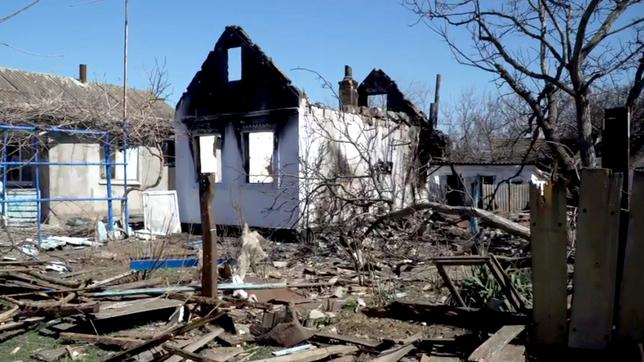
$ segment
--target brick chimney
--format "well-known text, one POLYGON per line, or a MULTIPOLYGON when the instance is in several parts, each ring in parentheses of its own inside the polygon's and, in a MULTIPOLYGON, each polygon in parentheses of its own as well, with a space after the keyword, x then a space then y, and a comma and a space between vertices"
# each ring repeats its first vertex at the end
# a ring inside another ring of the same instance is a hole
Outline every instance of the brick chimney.
POLYGON ((87 83, 87 65, 85 64, 79 64, 79 79, 78 77, 79 82, 84 83, 84 84, 87 83))
POLYGON ((358 82, 352 78, 352 69, 349 65, 345 65, 345 75, 342 81, 339 82, 339 93, 340 109, 346 112, 350 112, 354 110, 358 107, 358 82))

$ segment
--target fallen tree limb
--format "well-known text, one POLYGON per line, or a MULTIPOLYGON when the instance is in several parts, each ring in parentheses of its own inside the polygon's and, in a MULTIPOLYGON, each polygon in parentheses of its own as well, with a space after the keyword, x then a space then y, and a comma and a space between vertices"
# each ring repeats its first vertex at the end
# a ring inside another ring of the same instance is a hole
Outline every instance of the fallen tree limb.
POLYGON ((477 208, 466 206, 452 206, 435 202, 428 202, 416 204, 391 212, 376 219, 366 231, 364 235, 368 235, 378 226, 388 220, 400 219, 413 214, 416 212, 430 209, 441 213, 479 218, 488 225, 502 230, 512 235, 530 241, 530 229, 527 227, 495 214, 489 211, 477 208))

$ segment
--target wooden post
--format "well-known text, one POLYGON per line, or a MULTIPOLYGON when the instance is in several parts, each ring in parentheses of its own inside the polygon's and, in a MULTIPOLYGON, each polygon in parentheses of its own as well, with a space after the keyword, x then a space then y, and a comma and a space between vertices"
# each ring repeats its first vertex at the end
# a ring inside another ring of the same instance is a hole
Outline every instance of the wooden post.
POLYGON ((203 264, 202 267, 202 287, 201 292, 204 297, 214 298, 217 296, 217 279, 218 275, 217 264, 216 231, 213 208, 214 193, 213 189, 215 182, 215 175, 211 173, 206 174, 202 174, 200 178, 200 207, 201 211, 203 264))
MULTIPOLYGON (((630 118, 628 110, 624 107, 605 109, 605 114, 604 125, 602 133, 602 167, 613 170, 613 172, 621 172, 623 175, 623 180, 622 189, 624 193, 628 193, 629 187, 629 180, 630 140, 630 118)), ((622 208, 628 209, 629 205, 629 201, 628 197, 622 197, 622 208)))
POLYGON ((567 260, 566 256, 567 236, 566 189, 558 184, 544 184, 543 193, 536 185, 530 184, 530 191, 532 273, 533 285, 533 334, 536 345, 547 346, 565 346, 567 337, 567 260))
MULTIPOLYGON (((605 114, 602 135, 602 167, 613 170, 613 172, 621 172, 623 176, 620 226, 616 275, 617 285, 615 299, 617 302, 621 299, 620 295, 619 281, 622 280, 624 267, 625 251, 627 242, 629 225, 629 205, 630 179, 629 175, 630 167, 630 115, 627 107, 616 107, 618 108, 605 109, 605 114)), ((619 312, 617 308, 614 312, 616 321, 619 312)))
POLYGON ((619 337, 640 341, 644 340, 644 215, 644 171, 634 171, 629 227, 628 231, 620 290, 620 296, 618 300, 617 327, 617 333, 619 337))
POLYGON ((581 173, 580 210, 577 228, 573 302, 569 335, 569 347, 588 349, 603 349, 607 347, 612 331, 614 312, 616 285, 616 274, 619 238, 622 173, 613 173, 607 169, 583 169, 581 173))
POLYGON ((437 127, 439 111, 440 98, 440 94, 441 78, 442 80, 441 74, 437 74, 436 77, 434 100, 433 106, 431 109, 432 114, 431 115, 433 123, 433 128, 436 129, 437 127))

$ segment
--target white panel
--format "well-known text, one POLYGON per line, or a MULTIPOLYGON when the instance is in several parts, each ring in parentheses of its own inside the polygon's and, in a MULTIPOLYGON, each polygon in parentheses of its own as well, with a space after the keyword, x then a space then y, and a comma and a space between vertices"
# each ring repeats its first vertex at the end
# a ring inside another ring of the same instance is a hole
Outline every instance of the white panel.
POLYGON ((145 191, 143 194, 144 218, 144 225, 146 230, 156 235, 167 235, 181 232, 181 228, 178 208, 177 191, 145 191))

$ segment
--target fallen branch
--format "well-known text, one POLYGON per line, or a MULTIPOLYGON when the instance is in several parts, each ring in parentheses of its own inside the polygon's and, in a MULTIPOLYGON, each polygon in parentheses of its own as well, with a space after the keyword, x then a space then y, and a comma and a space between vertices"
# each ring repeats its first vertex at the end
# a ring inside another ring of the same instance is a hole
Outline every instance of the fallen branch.
POLYGON ((413 214, 416 212, 429 209, 443 213, 448 214, 472 217, 478 217, 488 225, 502 230, 512 235, 530 241, 530 229, 527 227, 495 214, 489 211, 477 208, 466 206, 452 206, 434 202, 428 202, 412 205, 392 212, 384 215, 375 220, 367 230, 364 235, 368 235, 378 226, 388 220, 393 220, 403 218, 413 214))

